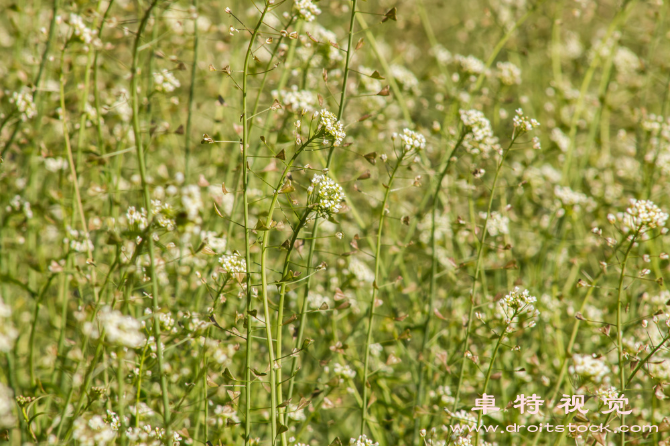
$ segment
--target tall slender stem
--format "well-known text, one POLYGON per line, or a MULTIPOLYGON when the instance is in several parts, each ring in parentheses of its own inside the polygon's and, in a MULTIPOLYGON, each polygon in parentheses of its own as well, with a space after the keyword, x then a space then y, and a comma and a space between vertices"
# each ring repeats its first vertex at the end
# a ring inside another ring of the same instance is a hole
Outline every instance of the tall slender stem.
POLYGON ((478 249, 477 257, 473 279, 473 283, 470 296, 470 306, 466 331, 466 335, 464 340, 461 366, 453 408, 454 412, 458 405, 463 382, 466 365, 465 360, 465 354, 468 349, 468 344, 471 333, 474 315, 474 311, 476 304, 476 297, 477 285, 481 269, 481 265, 483 254, 494 197, 500 172, 506 157, 515 141, 514 136, 508 147, 503 153, 497 166, 490 194, 485 221, 482 230, 482 234, 478 249))
POLYGON ((368 388, 370 346, 372 342, 372 330, 374 319, 374 310, 377 293, 379 287, 378 280, 380 279, 379 270, 381 259, 381 240, 386 212, 386 208, 395 176, 405 157, 406 153, 402 148, 403 152, 398 158, 397 162, 392 171, 388 184, 385 189, 384 197, 381 208, 379 223, 376 239, 374 277, 375 276, 372 286, 372 290, 368 312, 368 325, 365 346, 363 377, 363 391, 361 409, 361 416, 360 435, 364 435, 367 418, 368 388))
MULTIPOLYGON (((242 120, 243 124, 242 139, 242 163, 243 173, 242 178, 243 190, 245 256, 247 271, 245 276, 246 290, 246 316, 247 320, 245 374, 245 445, 249 444, 251 433, 251 350, 252 328, 252 319, 250 315, 252 303, 251 284, 251 255, 250 238, 248 188, 249 184, 248 175, 248 164, 247 155, 249 140, 249 121, 247 113, 248 79, 249 62, 253 46, 270 4, 266 1, 260 17, 251 35, 245 56, 242 77, 242 120)), ((276 421, 273 417, 271 421, 272 443, 274 444, 276 433, 276 421)), ((277 399, 274 391, 271 398, 277 399)), ((271 370, 274 365, 270 363, 271 370)))
MULTIPOLYGON (((342 92, 340 96, 340 102, 338 112, 338 120, 342 119, 346 106, 346 91, 353 40, 354 28, 354 20, 356 16, 356 12, 357 0, 353 0, 352 5, 347 49, 346 53, 345 68, 343 76, 342 92)), ((308 295, 311 283, 311 279, 312 275, 310 274, 307 279, 302 298, 298 331, 295 344, 295 348, 300 348, 304 339, 304 334, 307 317, 308 295)), ((318 230, 319 218, 316 217, 312 226, 312 231, 307 260, 306 270, 311 272, 318 235, 318 230)), ((289 380, 289 386, 287 398, 291 400, 295 386, 295 378, 297 374, 298 356, 294 356, 292 360, 291 369, 291 376, 289 380)), ((330 147, 326 163, 326 168, 330 169, 333 157, 334 147, 330 147)))
MULTIPOLYGON (((147 180, 147 173, 139 116, 138 79, 138 65, 140 40, 152 11, 159 0, 153 0, 146 11, 138 29, 134 44, 131 72, 131 96, 133 115, 132 121, 137 157, 140 173, 144 203, 148 215, 151 215, 151 202, 147 180)), ((148 237, 152 296, 153 332, 155 338, 163 406, 163 420, 168 444, 172 445, 172 439, 170 423, 171 417, 167 379, 164 366, 164 355, 161 337, 161 330, 158 317, 159 309, 159 294, 155 263, 154 242, 153 234, 149 231, 148 237)))
POLYGON ((196 16, 193 20, 194 35, 193 52, 193 60, 191 70, 191 81, 189 93, 188 112, 185 136, 185 165, 184 170, 185 180, 187 185, 190 177, 189 173, 190 155, 190 146, 191 132, 193 108, 195 87, 198 57, 198 48, 199 40, 197 19, 198 21, 198 0, 192 0, 192 4, 195 9, 196 16))
MULTIPOLYGON (((623 284, 626 270, 627 261, 636 239, 639 234, 639 229, 632 237, 623 259, 621 266, 621 272, 619 278, 617 301, 617 347, 618 357, 619 377, 621 389, 620 390, 623 395, 626 389, 623 342, 622 303, 624 292, 623 284)), ((620 446, 625 446, 625 435, 622 431, 620 438, 620 446)), ((625 415, 621 412, 621 425, 625 425, 624 421, 625 415)))
MULTIPOLYGON (((438 196, 443 180, 446 175, 451 164, 452 157, 465 138, 466 133, 464 130, 459 139, 449 154, 444 168, 438 176, 432 196, 431 219, 431 266, 428 311, 423 329, 424 335, 418 357, 419 365, 417 392, 415 398, 415 408, 418 408, 423 402, 423 392, 424 368, 426 361, 424 357, 430 333, 430 328, 436 291, 437 269, 437 260, 435 231, 438 196)), ((418 435, 420 424, 420 417, 416 417, 414 428, 414 441, 417 442, 421 439, 418 435)))

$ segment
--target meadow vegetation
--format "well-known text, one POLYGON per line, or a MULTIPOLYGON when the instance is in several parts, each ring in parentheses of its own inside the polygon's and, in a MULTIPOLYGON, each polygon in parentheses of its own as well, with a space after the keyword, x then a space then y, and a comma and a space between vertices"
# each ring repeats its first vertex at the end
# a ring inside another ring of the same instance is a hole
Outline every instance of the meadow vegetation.
POLYGON ((670 424, 665 386, 670 382, 670 310, 668 234, 670 159, 670 31, 667 2, 660 0, 58 0, 0 1, 0 443, 23 445, 375 445, 666 445, 670 424), (463 426, 572 423, 584 426, 610 424, 614 433, 524 431, 513 435, 459 430, 463 426), (536 414, 517 405, 521 394, 542 398, 536 414), (616 432, 619 425, 657 425, 658 432, 616 432), (497 411, 472 410, 485 395, 494 397, 497 411), (583 411, 565 412, 565 400, 584 402, 583 411), (621 399, 620 410, 603 414, 615 399, 621 399))

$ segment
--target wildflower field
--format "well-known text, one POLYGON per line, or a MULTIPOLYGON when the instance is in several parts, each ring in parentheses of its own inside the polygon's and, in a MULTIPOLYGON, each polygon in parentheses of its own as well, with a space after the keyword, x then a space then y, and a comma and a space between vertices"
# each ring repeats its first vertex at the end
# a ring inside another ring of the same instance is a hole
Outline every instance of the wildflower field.
POLYGON ((0 445, 269 445, 292 446, 669 445, 670 439, 670 317, 668 213, 670 209, 670 5, 662 0, 2 0, 0 11, 0 445))

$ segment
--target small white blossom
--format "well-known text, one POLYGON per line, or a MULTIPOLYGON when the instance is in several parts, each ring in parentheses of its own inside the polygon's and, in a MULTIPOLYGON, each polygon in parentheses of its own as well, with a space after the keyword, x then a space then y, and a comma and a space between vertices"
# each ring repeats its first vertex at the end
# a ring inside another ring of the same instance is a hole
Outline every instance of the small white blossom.
POLYGON ((109 307, 104 307, 97 316, 105 332, 105 337, 108 342, 122 346, 132 348, 138 348, 144 345, 145 341, 145 336, 141 333, 142 323, 131 316, 126 316, 117 310, 113 310, 109 307))
MULTIPOLYGON (((413 131, 407 128, 405 128, 401 134, 397 135, 400 139, 402 144, 404 145, 404 149, 407 151, 414 149, 420 150, 425 149, 426 145, 426 141, 425 137, 421 134, 413 131)), ((394 134, 394 140, 396 135, 394 134)))
POLYGON ((496 75, 505 86, 517 85, 521 83, 521 70, 517 66, 510 62, 498 62, 497 67, 498 71, 497 71, 496 75))
POLYGON ((166 69, 161 70, 163 71, 153 73, 153 77, 156 91, 168 92, 173 92, 176 88, 180 87, 180 83, 172 73, 166 69))
POLYGON ((219 258, 219 262, 225 271, 231 273, 246 273, 247 266, 245 259, 238 255, 234 254, 235 255, 224 255, 219 258))
POLYGON ((536 120, 528 117, 523 114, 523 110, 520 108, 516 110, 516 115, 513 119, 513 123, 515 128, 519 133, 519 134, 523 133, 528 132, 540 126, 540 123, 536 120))
POLYGON ((337 213, 341 210, 341 204, 345 197, 344 192, 341 186, 325 175, 315 175, 308 190, 313 195, 312 199, 315 204, 316 211, 325 215, 337 213))
POLYGON ((316 16, 321 14, 321 11, 316 4, 314 4, 312 0, 294 0, 294 9, 296 9, 304 20, 308 22, 315 20, 316 16))
MULTIPOLYGON (((338 121, 337 117, 332 113, 327 110, 322 109, 319 114, 321 118, 319 125, 319 129, 323 129, 326 133, 334 138, 333 146, 340 146, 347 134, 344 131, 344 126, 341 121, 338 121)), ((324 144, 328 144, 328 141, 324 139, 324 144)))
POLYGON ((626 209, 626 213, 632 220, 632 225, 635 230, 651 229, 664 226, 668 218, 668 214, 665 213, 652 202, 648 200, 640 200, 630 199, 630 207, 626 209))
POLYGON ((572 357, 574 364, 569 369, 570 373, 576 374, 588 379, 590 379, 597 383, 603 382, 603 380, 608 381, 607 374, 611 371, 602 359, 596 359, 589 355, 576 354, 572 357))
POLYGON ((373 442, 373 440, 368 438, 366 435, 360 435, 357 439, 355 438, 351 438, 350 441, 350 446, 379 446, 379 442, 373 442))
POLYGON ((32 94, 28 90, 24 88, 19 92, 13 92, 9 100, 10 103, 15 104, 17 109, 20 114, 20 119, 25 122, 26 121, 33 118, 37 113, 37 109, 35 104, 33 101, 32 94))

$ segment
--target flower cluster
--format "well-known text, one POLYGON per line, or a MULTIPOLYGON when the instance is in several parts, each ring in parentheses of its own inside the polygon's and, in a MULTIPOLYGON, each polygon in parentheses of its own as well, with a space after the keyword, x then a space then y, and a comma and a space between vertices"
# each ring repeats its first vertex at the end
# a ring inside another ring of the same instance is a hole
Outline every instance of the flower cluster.
POLYGON ((642 200, 630 199, 630 207, 626 209, 626 214, 630 216, 632 220, 632 227, 637 230, 652 229, 664 226, 668 218, 668 214, 665 213, 652 202, 648 200, 642 200))
POLYGON ((0 352, 4 352, 6 353, 10 352, 14 345, 14 343, 18 337, 19 333, 12 323, 11 318, 12 311, 10 306, 4 303, 3 299, 0 296, 0 352))
POLYGON ((471 74, 476 75, 486 72, 486 66, 482 61, 475 57, 470 55, 468 56, 464 56, 456 54, 453 59, 455 63, 459 66, 460 70, 467 74, 471 74))
POLYGON ((350 446, 379 446, 379 443, 374 441, 363 434, 364 435, 360 435, 357 439, 355 438, 351 438, 350 441, 350 446))
POLYGON ((217 405, 214 409, 212 416, 208 420, 208 424, 214 426, 221 428, 225 426, 229 419, 230 420, 235 423, 239 423, 239 418, 236 410, 232 406, 228 405, 217 405))
POLYGON ((176 223, 174 219, 174 209, 167 203, 163 203, 159 200, 151 200, 152 206, 152 214, 154 217, 156 222, 160 227, 164 228, 168 231, 172 231, 175 229, 176 223))
POLYGON ((536 297, 531 295, 528 290, 521 291, 520 287, 516 287, 499 301, 500 306, 506 311, 511 310, 517 313, 525 312, 531 313, 536 312, 533 304, 537 301, 536 297))
POLYGON ((321 14, 321 11, 316 4, 314 4, 312 0, 294 0, 294 7, 305 21, 310 22, 314 20, 316 16, 321 14))
POLYGON ((393 78, 402 86, 403 90, 407 91, 411 91, 415 93, 419 93, 418 88, 419 82, 415 75, 408 69, 402 65, 393 64, 389 68, 390 73, 393 78))
POLYGON ((518 132, 517 136, 523 133, 528 132, 540 126, 540 123, 536 120, 528 117, 523 114, 523 110, 520 108, 516 110, 516 115, 513 119, 513 123, 515 128, 518 132))
POLYGON ((117 433, 100 415, 94 415, 90 418, 80 417, 75 420, 73 424, 73 437, 81 446, 104 446, 109 443, 112 444, 117 433))
POLYGON ((27 89, 23 89, 19 92, 13 92, 9 100, 10 103, 15 104, 17 109, 20 114, 20 119, 25 122, 26 121, 33 118, 37 113, 37 109, 35 104, 33 101, 32 95, 27 89))
MULTIPOLYGON (((331 135, 334 139, 333 146, 340 146, 347 134, 344 131, 344 125, 339 121, 335 115, 327 110, 323 109, 319 113, 321 118, 319 125, 319 129, 323 129, 326 134, 331 135)), ((328 140, 324 139, 324 144, 328 144, 328 140)))
MULTIPOLYGON (((509 218, 497 212, 492 212, 488 220, 487 226, 487 230, 490 235, 494 237, 500 234, 509 234, 509 218)), ((486 213, 480 213, 480 216, 485 219, 487 215, 486 213)))
POLYGON ((148 222, 146 209, 142 208, 138 212, 134 206, 130 206, 126 213, 126 217, 129 227, 139 230, 144 230, 148 226, 148 222))
POLYGON ((334 363, 333 370, 336 376, 338 376, 342 378, 354 378, 356 375, 356 371, 352 369, 349 365, 342 365, 338 363, 334 363))
POLYGON ((460 436, 455 442, 455 446, 472 446, 471 439, 469 436, 460 436))
POLYGON ((473 109, 467 110, 460 109, 459 112, 461 121, 467 132, 463 141, 463 145, 470 153, 477 154, 481 154, 485 156, 491 151, 500 151, 500 146, 497 138, 493 135, 493 131, 490 122, 481 111, 473 109))
POLYGON ((6 208, 7 212, 18 212, 22 211, 27 219, 33 218, 33 214, 30 202, 24 199, 19 195, 15 195, 10 201, 8 206, 6 208))
POLYGON ((596 206, 596 202, 590 197, 580 192, 574 191, 568 187, 564 187, 557 185, 554 188, 554 194, 559 201, 561 202, 562 206, 568 207, 572 207, 578 210, 583 207, 588 211, 591 211, 596 206))
POLYGON ((602 386, 596 390, 595 394, 598 399, 602 401, 609 399, 616 398, 618 395, 617 389, 613 386, 602 386))
POLYGON ((521 83, 521 70, 517 66, 510 62, 497 62, 497 71, 496 75, 500 80, 502 84, 510 86, 513 85, 517 85, 521 83))
POLYGON ((180 87, 180 83, 172 73, 166 69, 164 69, 160 72, 154 72, 153 77, 156 91, 168 92, 173 92, 176 88, 180 87))
POLYGON ((198 220, 199 212, 204 206, 201 195, 200 189, 196 184, 192 184, 183 187, 181 191, 181 203, 188 216, 189 220, 194 221, 198 220))
POLYGON ((602 359, 595 359, 590 355, 576 354, 572 357, 574 364, 569 369, 570 373, 579 375, 580 376, 591 380, 597 383, 603 382, 603 380, 608 383, 609 377, 606 375, 610 372, 609 368, 602 359))
POLYGON ((342 205, 341 204, 345 197, 344 192, 342 187, 330 178, 325 175, 315 175, 307 192, 314 193, 313 201, 315 204, 316 211, 320 214, 327 215, 337 213, 341 210, 342 205))
POLYGON ((64 171, 68 169, 68 161, 63 158, 59 157, 49 158, 44 158, 44 162, 46 170, 53 172, 64 171))
POLYGON ((131 348, 138 348, 144 345, 145 341, 145 336, 141 333, 142 323, 133 317, 123 315, 120 311, 111 309, 110 307, 104 307, 99 313, 98 318, 105 331, 105 336, 106 340, 113 344, 131 348))
POLYGON ((314 92, 307 90, 299 90, 297 85, 293 85, 290 90, 283 90, 280 92, 273 91, 273 97, 281 99, 281 103, 289 110, 297 113, 302 111, 309 112, 314 112, 314 106, 317 102, 317 98, 314 92))
MULTIPOLYGON (((126 430, 126 435, 130 442, 136 446, 159 446, 163 445, 166 434, 165 429, 157 427, 152 429, 150 425, 146 424, 138 428, 130 427, 126 430)), ((173 446, 180 446, 182 439, 181 435, 177 432, 173 432, 173 446)))
POLYGON ((426 146, 426 138, 422 134, 413 131, 407 128, 406 127, 400 135, 393 133, 393 138, 394 140, 399 137, 401 142, 403 145, 405 150, 408 151, 412 149, 423 150, 426 146))
POLYGON ((246 273, 247 265, 246 260, 239 255, 235 254, 231 255, 224 255, 219 258, 219 262, 224 270, 229 273, 246 273))
POLYGON ((73 30, 74 35, 80 39, 83 42, 88 45, 92 43, 96 46, 101 46, 101 41, 97 37, 97 30, 88 28, 84 22, 82 17, 76 14, 72 13, 69 18, 69 23, 73 30))
POLYGON ((0 381, 0 427, 10 427, 14 425, 15 419, 13 414, 14 402, 12 398, 13 394, 12 390, 0 381))
POLYGON ((90 238, 86 237, 86 234, 82 231, 75 230, 68 226, 67 228, 68 236, 62 241, 66 244, 69 244, 71 250, 82 253, 86 253, 94 250, 94 246, 90 238))

